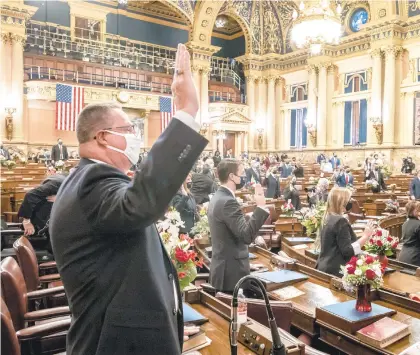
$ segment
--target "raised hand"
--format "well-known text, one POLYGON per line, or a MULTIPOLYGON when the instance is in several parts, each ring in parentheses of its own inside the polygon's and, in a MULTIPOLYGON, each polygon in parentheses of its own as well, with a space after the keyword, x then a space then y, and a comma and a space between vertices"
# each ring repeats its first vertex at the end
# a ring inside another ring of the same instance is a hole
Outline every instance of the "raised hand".
POLYGON ((174 75, 173 82, 171 87, 174 98, 174 102, 177 110, 181 110, 186 112, 195 118, 199 108, 199 104, 197 91, 193 81, 191 70, 190 56, 184 44, 179 44, 178 49, 176 54, 174 75))

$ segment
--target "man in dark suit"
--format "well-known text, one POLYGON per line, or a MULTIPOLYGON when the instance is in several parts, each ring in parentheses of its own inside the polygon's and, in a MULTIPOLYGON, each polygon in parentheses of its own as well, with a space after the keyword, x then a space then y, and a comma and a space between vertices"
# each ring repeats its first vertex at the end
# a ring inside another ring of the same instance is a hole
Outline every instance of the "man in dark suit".
POLYGON ((366 180, 375 180, 378 184, 378 186, 374 187, 372 187, 372 192, 376 193, 387 190, 383 175, 379 168, 380 167, 375 164, 373 164, 373 169, 368 172, 366 176, 366 180))
POLYGON ((417 172, 417 176, 413 178, 413 179, 410 185, 410 193, 411 199, 413 199, 420 200, 420 168, 417 172))
POLYGON ((317 157, 317 163, 320 164, 323 162, 326 162, 327 160, 326 155, 324 153, 320 153, 317 157))
POLYGON ((246 177, 247 183, 250 183, 254 178, 255 183, 261 184, 261 176, 259 168, 260 167, 260 163, 257 161, 253 161, 250 168, 246 170, 246 177))
POLYGON ((265 196, 267 198, 272 198, 276 199, 280 197, 280 186, 278 178, 274 175, 275 173, 276 168, 270 168, 266 174, 266 178, 264 182, 266 187, 265 196))
POLYGON ((332 159, 331 157, 330 162, 331 164, 333 169, 334 169, 338 168, 341 164, 341 162, 339 158, 338 158, 336 153, 334 153, 332 159))
POLYGON ((3 145, 3 143, 0 143, 0 156, 3 156, 6 160, 10 160, 10 155, 8 151, 3 145))
POLYGON ((63 145, 62 139, 60 137, 58 140, 58 144, 53 146, 51 153, 51 159, 53 163, 58 161, 61 160, 65 161, 68 160, 68 154, 67 147, 63 145))
POLYGON ((215 193, 217 189, 217 185, 212 178, 210 174, 210 167, 206 164, 205 164, 201 173, 196 173, 192 175, 192 182, 191 193, 194 197, 197 204, 202 204, 209 201, 209 195, 215 193))
POLYGON ((241 188, 245 182, 244 166, 239 160, 233 159, 224 159, 218 166, 218 175, 222 185, 210 201, 208 211, 208 218, 209 222, 212 246, 212 260, 210 270, 210 283, 216 290, 231 293, 239 279, 250 274, 250 268, 248 247, 255 239, 259 230, 270 214, 263 208, 265 205, 265 199, 261 185, 256 185, 255 190, 255 201, 257 206, 249 220, 247 221, 235 196, 235 191, 241 188))
POLYGON ((168 126, 155 143, 132 180, 125 175, 131 165, 137 162, 141 141, 136 128, 117 103, 95 104, 85 107, 78 117, 77 130, 81 160, 79 164, 62 185, 53 208, 50 221, 50 231, 53 249, 72 315, 72 322, 67 337, 67 355, 156 354, 181 354, 183 342, 183 325, 182 302, 177 273, 157 231, 155 223, 164 212, 208 142, 198 133, 199 127, 194 118, 198 110, 198 99, 191 72, 189 55, 185 45, 179 45, 175 63, 175 74, 172 85, 175 104, 178 110, 168 126))
POLYGON ((282 165, 281 166, 281 178, 286 178, 292 175, 293 169, 293 167, 290 162, 290 159, 286 159, 285 163, 282 165))

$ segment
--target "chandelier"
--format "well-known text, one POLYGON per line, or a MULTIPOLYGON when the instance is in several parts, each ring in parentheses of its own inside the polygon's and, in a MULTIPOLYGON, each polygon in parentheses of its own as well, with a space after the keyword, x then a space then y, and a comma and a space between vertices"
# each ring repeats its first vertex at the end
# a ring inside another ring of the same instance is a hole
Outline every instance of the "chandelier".
POLYGON ((291 34, 291 40, 295 43, 298 48, 302 48, 306 47, 310 49, 312 55, 320 54, 323 44, 338 44, 342 33, 340 15, 342 10, 339 2, 335 7, 334 11, 329 0, 316 0, 310 2, 310 6, 306 8, 304 3, 302 0, 299 7, 299 14, 295 9, 293 13, 293 18, 294 22, 291 34))
POLYGON ((225 27, 226 23, 227 25, 227 20, 226 16, 218 16, 216 19, 215 23, 215 27, 217 28, 221 28, 225 27))
POLYGON ((127 5, 128 1, 129 0, 118 0, 118 3, 121 5, 127 5))

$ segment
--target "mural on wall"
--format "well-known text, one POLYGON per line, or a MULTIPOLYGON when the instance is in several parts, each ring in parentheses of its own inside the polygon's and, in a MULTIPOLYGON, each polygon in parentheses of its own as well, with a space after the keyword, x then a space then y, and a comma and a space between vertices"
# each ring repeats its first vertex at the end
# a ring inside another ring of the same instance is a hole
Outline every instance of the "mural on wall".
POLYGON ((415 16, 420 15, 420 2, 416 0, 409 0, 408 5, 407 3, 408 9, 408 16, 411 17, 415 16))

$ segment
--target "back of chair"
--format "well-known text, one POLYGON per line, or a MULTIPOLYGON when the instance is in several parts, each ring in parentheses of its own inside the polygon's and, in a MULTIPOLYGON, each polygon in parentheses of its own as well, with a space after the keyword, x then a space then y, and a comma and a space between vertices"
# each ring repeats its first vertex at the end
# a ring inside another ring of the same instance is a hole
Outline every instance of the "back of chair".
MULTIPOLYGON (((293 310, 292 303, 287 301, 269 301, 272 308, 278 327, 290 333, 291 322, 293 314, 293 310)), ((247 299, 247 313, 248 317, 268 327, 269 327, 265 305, 265 301, 257 299, 247 299)), ((216 298, 228 305, 231 305, 232 296, 221 292, 216 293, 216 298)))
POLYGON ((32 246, 30 242, 26 237, 22 236, 14 242, 13 247, 16 253, 18 260, 20 266, 25 280, 27 289, 29 292, 38 289, 39 283, 39 272, 37 260, 35 251, 32 246))
POLYGON ((17 332, 19 330, 25 327, 24 315, 27 311, 27 291, 24 277, 16 260, 11 257, 6 257, 1 263, 1 276, 2 296, 10 312, 14 327, 17 332))
POLYGON ((2 297, 1 299, 1 307, 0 311, 1 315, 1 354, 14 355, 20 355, 20 348, 19 343, 16 336, 16 332, 14 328, 10 313, 2 297))

